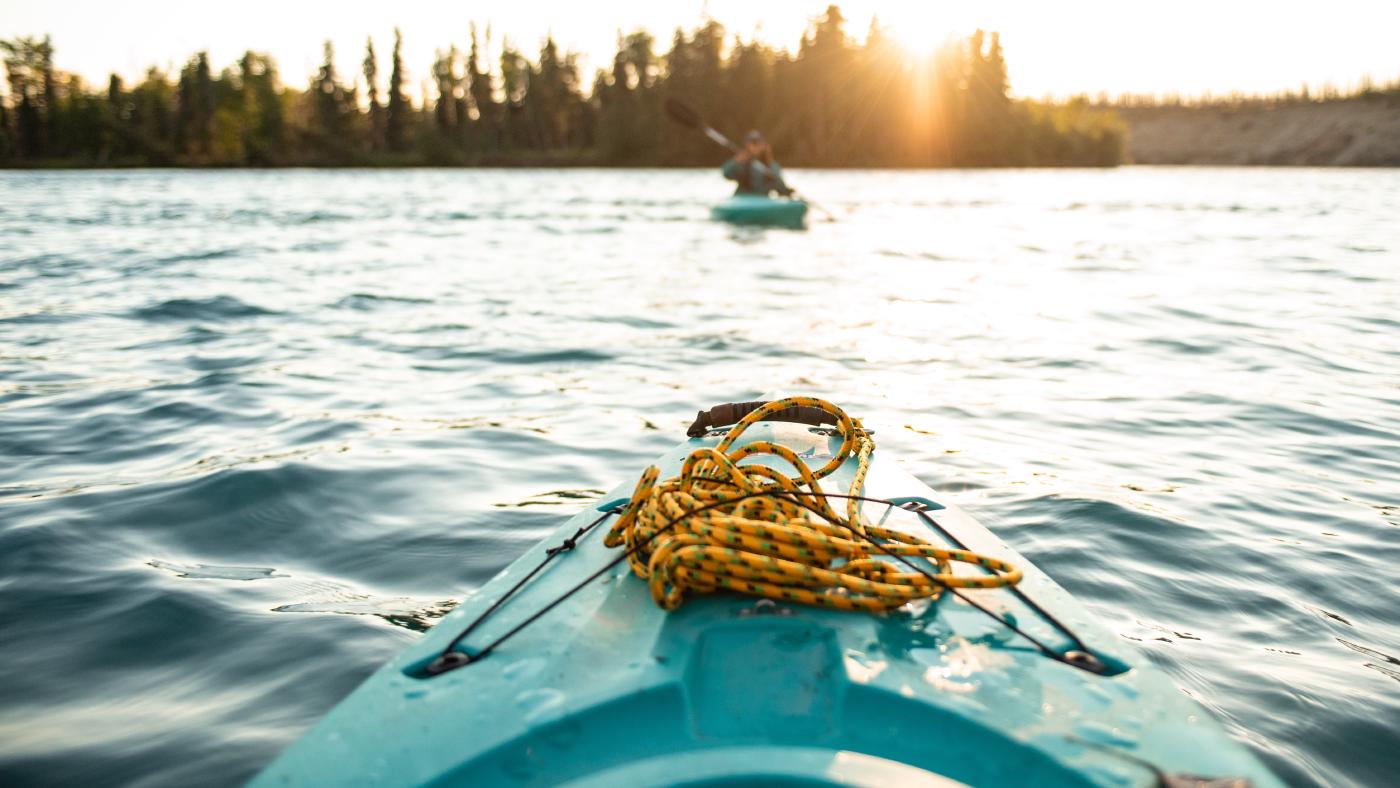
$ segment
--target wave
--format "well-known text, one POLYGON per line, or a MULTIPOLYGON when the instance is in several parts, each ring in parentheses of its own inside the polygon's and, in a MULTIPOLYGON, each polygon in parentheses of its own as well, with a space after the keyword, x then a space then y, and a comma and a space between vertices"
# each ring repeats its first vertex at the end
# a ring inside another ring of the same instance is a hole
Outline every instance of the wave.
POLYGON ((178 298, 139 308, 129 313, 131 317, 153 322, 176 321, 219 321, 275 315, 278 312, 247 303, 228 294, 202 299, 178 298))
POLYGON ((358 292, 346 296, 332 303, 332 308, 345 309, 365 310, 388 304, 428 304, 433 303, 433 299, 358 292))

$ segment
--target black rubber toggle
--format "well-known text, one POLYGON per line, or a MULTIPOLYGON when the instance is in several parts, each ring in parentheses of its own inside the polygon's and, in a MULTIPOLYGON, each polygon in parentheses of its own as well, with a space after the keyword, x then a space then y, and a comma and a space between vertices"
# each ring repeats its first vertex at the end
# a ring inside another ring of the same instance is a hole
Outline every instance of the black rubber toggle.
POLYGON ((1104 674, 1107 670, 1107 666, 1096 656, 1086 651, 1072 650, 1064 652, 1061 656, 1066 663, 1078 668, 1097 674, 1104 674))
POLYGON ((575 549, 577 545, 576 537, 572 537, 564 540, 560 545, 546 549, 546 555, 553 556, 557 554, 575 549))
POLYGON ((464 652, 453 650, 440 655, 425 669, 428 674, 435 676, 470 664, 475 661, 474 657, 464 652))

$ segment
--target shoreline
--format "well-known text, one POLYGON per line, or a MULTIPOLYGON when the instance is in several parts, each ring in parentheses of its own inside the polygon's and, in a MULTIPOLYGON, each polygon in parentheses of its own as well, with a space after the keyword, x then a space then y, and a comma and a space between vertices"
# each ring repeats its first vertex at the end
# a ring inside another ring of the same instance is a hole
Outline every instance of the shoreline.
POLYGON ((1128 127, 1127 160, 1134 164, 1224 166, 1316 166, 1346 168, 1380 168, 1400 166, 1400 94, 1378 93, 1325 101, 1253 102, 1191 106, 1164 106, 1115 108, 1128 127))
MULTIPOLYGON (((963 171, 1033 169, 1108 169, 1125 166, 1216 167, 1318 167, 1344 169, 1380 169, 1400 167, 1400 93, 1388 91, 1318 101, 1261 99, 1193 105, 1095 106, 1093 112, 1115 116, 1127 130, 1122 160, 1115 163, 994 164, 967 166, 891 164, 807 165, 799 157, 787 162, 788 169, 847 171, 963 171)), ((153 161, 139 155, 118 159, 61 158, 0 162, 0 171, 26 172, 80 170, 239 170, 514 169, 684 170, 719 166, 720 159, 704 164, 605 162, 602 150, 582 148, 549 152, 525 152, 442 158, 418 151, 395 154, 359 152, 350 160, 335 161, 314 156, 285 162, 235 163, 183 161, 153 161)))

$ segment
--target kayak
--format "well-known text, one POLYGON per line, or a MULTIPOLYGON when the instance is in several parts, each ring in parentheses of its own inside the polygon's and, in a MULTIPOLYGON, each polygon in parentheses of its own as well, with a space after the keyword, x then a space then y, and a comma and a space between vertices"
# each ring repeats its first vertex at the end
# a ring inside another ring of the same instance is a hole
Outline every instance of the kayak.
POLYGON ((859 422, 792 400, 719 406, 699 415, 687 441, 660 457, 636 485, 623 483, 514 562, 364 683, 252 781, 255 786, 322 785, 707 785, 1196 785, 1282 785, 1260 762, 1142 655, 1096 621, 1057 584, 979 523, 882 454, 859 422), (760 518, 764 537, 817 532, 793 523, 791 512, 811 507, 860 531, 854 542, 829 535, 856 533, 833 526, 815 538, 885 555, 795 570, 796 585, 780 586, 777 570, 736 568, 737 576, 706 574, 715 555, 745 552, 677 535, 760 518), (686 479, 710 479, 709 494, 730 509, 692 510, 664 523, 655 508, 686 497, 686 479), (726 493, 779 475, 803 481, 802 492, 726 493), (658 561, 687 549, 699 557, 661 577, 658 561), (821 591, 814 572, 841 586, 821 591), (691 543, 674 551, 656 538, 691 543), (763 504, 731 516, 745 501, 763 504))
POLYGON ((735 195, 711 208, 711 214, 714 219, 742 225, 754 225, 798 228, 802 226, 808 209, 807 202, 793 199, 779 199, 756 195, 735 195))

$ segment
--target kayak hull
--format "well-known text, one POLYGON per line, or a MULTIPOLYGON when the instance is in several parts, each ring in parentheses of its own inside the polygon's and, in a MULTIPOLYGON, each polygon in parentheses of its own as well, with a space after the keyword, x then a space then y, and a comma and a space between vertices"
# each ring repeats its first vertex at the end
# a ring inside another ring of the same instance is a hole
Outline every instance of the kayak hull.
POLYGON ((744 225, 798 228, 803 227, 808 208, 808 204, 800 200, 776 199, 764 196, 752 195, 735 195, 725 201, 712 207, 711 212, 713 218, 734 224, 744 225))
MULTIPOLYGON (((633 482, 618 486, 597 506, 580 513, 480 589, 410 648, 376 673, 253 781, 256 786, 315 785, 930 785, 1153 785, 1155 772, 1246 778, 1256 786, 1280 785, 1267 770, 1145 659, 1096 622, 1065 591, 981 525, 903 471, 877 449, 867 479, 867 495, 921 501, 931 517, 973 551, 1014 562, 1025 574, 1020 589, 1081 637, 1113 675, 1096 675, 1046 657, 1003 625, 951 595, 882 615, 836 611, 725 594, 695 596, 669 614, 653 604, 647 586, 621 562, 478 661, 429 678, 423 670, 454 637, 576 530, 627 499, 633 482)), ((464 641, 472 654, 620 555, 601 544, 610 518, 559 555, 464 641)), ((764 422, 752 426, 738 442, 774 440, 819 463, 839 447, 839 439, 814 428, 764 422)), ((964 592, 1056 649, 1069 649, 1068 639, 1011 593, 999 589, 964 592)), ((912 512, 866 503, 868 519, 947 543, 912 512)), ((719 441, 711 435, 684 443, 658 461, 663 478, 675 474, 688 451, 719 441)), ((847 490, 856 463, 851 459, 823 484, 830 492, 847 490)), ((788 472, 781 459, 753 457, 788 472)))

